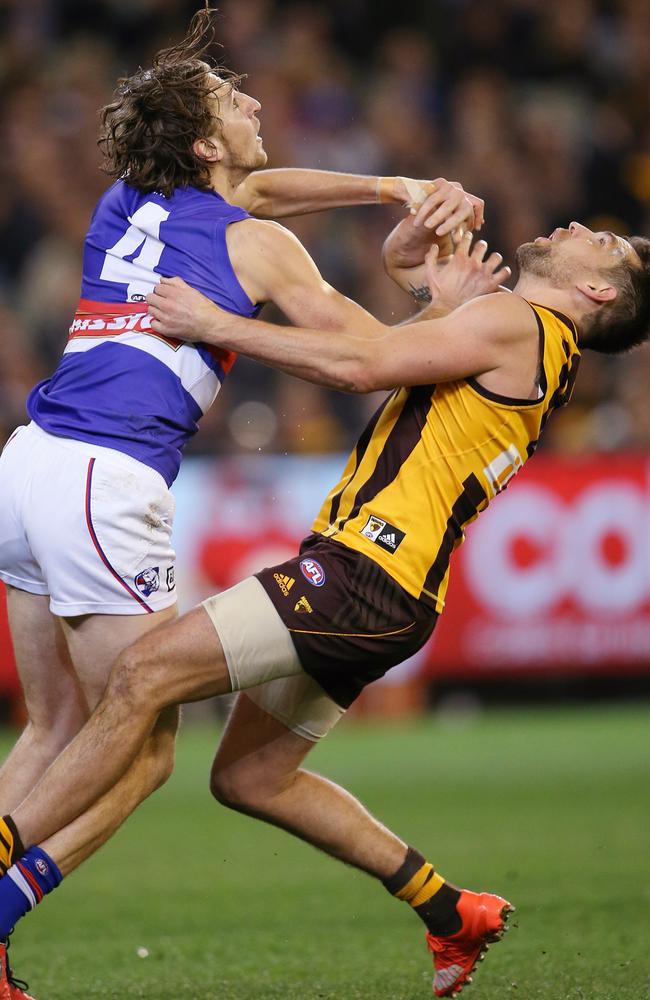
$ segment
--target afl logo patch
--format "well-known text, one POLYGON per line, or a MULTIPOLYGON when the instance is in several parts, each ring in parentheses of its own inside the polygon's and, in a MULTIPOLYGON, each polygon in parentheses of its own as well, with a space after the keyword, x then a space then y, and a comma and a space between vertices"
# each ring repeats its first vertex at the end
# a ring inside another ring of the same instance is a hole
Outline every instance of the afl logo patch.
POLYGON ((37 870, 41 876, 47 876, 49 873, 49 867, 43 859, 39 858, 35 862, 35 866, 37 870))
POLYGON ((313 585, 319 587, 324 584, 326 577, 325 572, 322 567, 317 561, 310 559, 303 559, 300 563, 300 569, 306 579, 313 585))

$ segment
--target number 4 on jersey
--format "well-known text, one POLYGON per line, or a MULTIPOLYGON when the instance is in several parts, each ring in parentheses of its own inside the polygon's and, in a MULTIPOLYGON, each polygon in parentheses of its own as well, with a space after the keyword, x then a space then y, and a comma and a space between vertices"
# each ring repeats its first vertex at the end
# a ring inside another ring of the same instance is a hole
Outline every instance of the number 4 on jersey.
POLYGON ((145 295, 151 292, 160 279, 154 270, 160 260, 165 245, 159 238, 160 225, 169 217, 170 212, 153 202, 149 202, 142 205, 128 220, 131 224, 117 243, 106 251, 100 279, 127 285, 127 301, 142 301, 145 295))

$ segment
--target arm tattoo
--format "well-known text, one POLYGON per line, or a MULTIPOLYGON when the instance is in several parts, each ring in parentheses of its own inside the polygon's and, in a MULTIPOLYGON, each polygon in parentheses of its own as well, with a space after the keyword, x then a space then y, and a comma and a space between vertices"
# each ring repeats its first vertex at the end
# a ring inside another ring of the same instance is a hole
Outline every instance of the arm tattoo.
POLYGON ((409 283, 411 294, 415 301, 420 304, 427 304, 432 302, 432 295, 429 287, 425 285, 417 287, 410 282, 409 283))

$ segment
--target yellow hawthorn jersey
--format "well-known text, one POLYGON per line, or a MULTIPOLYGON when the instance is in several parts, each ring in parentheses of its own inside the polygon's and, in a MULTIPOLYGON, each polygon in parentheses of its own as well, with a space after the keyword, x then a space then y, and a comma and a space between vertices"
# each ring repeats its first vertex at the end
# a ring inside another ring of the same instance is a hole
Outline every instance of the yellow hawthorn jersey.
POLYGON ((580 357, 575 326, 567 317, 547 308, 531 303, 538 323, 540 343, 539 399, 523 400, 504 397, 483 388, 474 378, 394 390, 372 418, 348 460, 342 478, 327 497, 313 525, 312 530, 360 552, 375 561, 410 594, 442 611, 447 588, 451 553, 463 542, 465 527, 481 512, 533 453, 549 414, 570 399, 580 357))

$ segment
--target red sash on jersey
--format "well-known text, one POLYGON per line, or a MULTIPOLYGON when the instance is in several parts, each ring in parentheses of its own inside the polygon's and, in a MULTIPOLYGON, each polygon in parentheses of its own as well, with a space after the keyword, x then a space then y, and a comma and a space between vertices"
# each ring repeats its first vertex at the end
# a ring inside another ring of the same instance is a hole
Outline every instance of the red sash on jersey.
MULTIPOLYGON (((99 339, 115 337, 131 332, 153 337, 165 343, 176 351, 187 342, 165 336, 151 329, 152 318, 147 311, 146 303, 111 303, 94 301, 81 298, 74 319, 69 329, 69 340, 84 337, 99 339)), ((228 373, 236 358, 236 353, 214 346, 201 344, 202 349, 218 362, 224 374, 228 373)))

